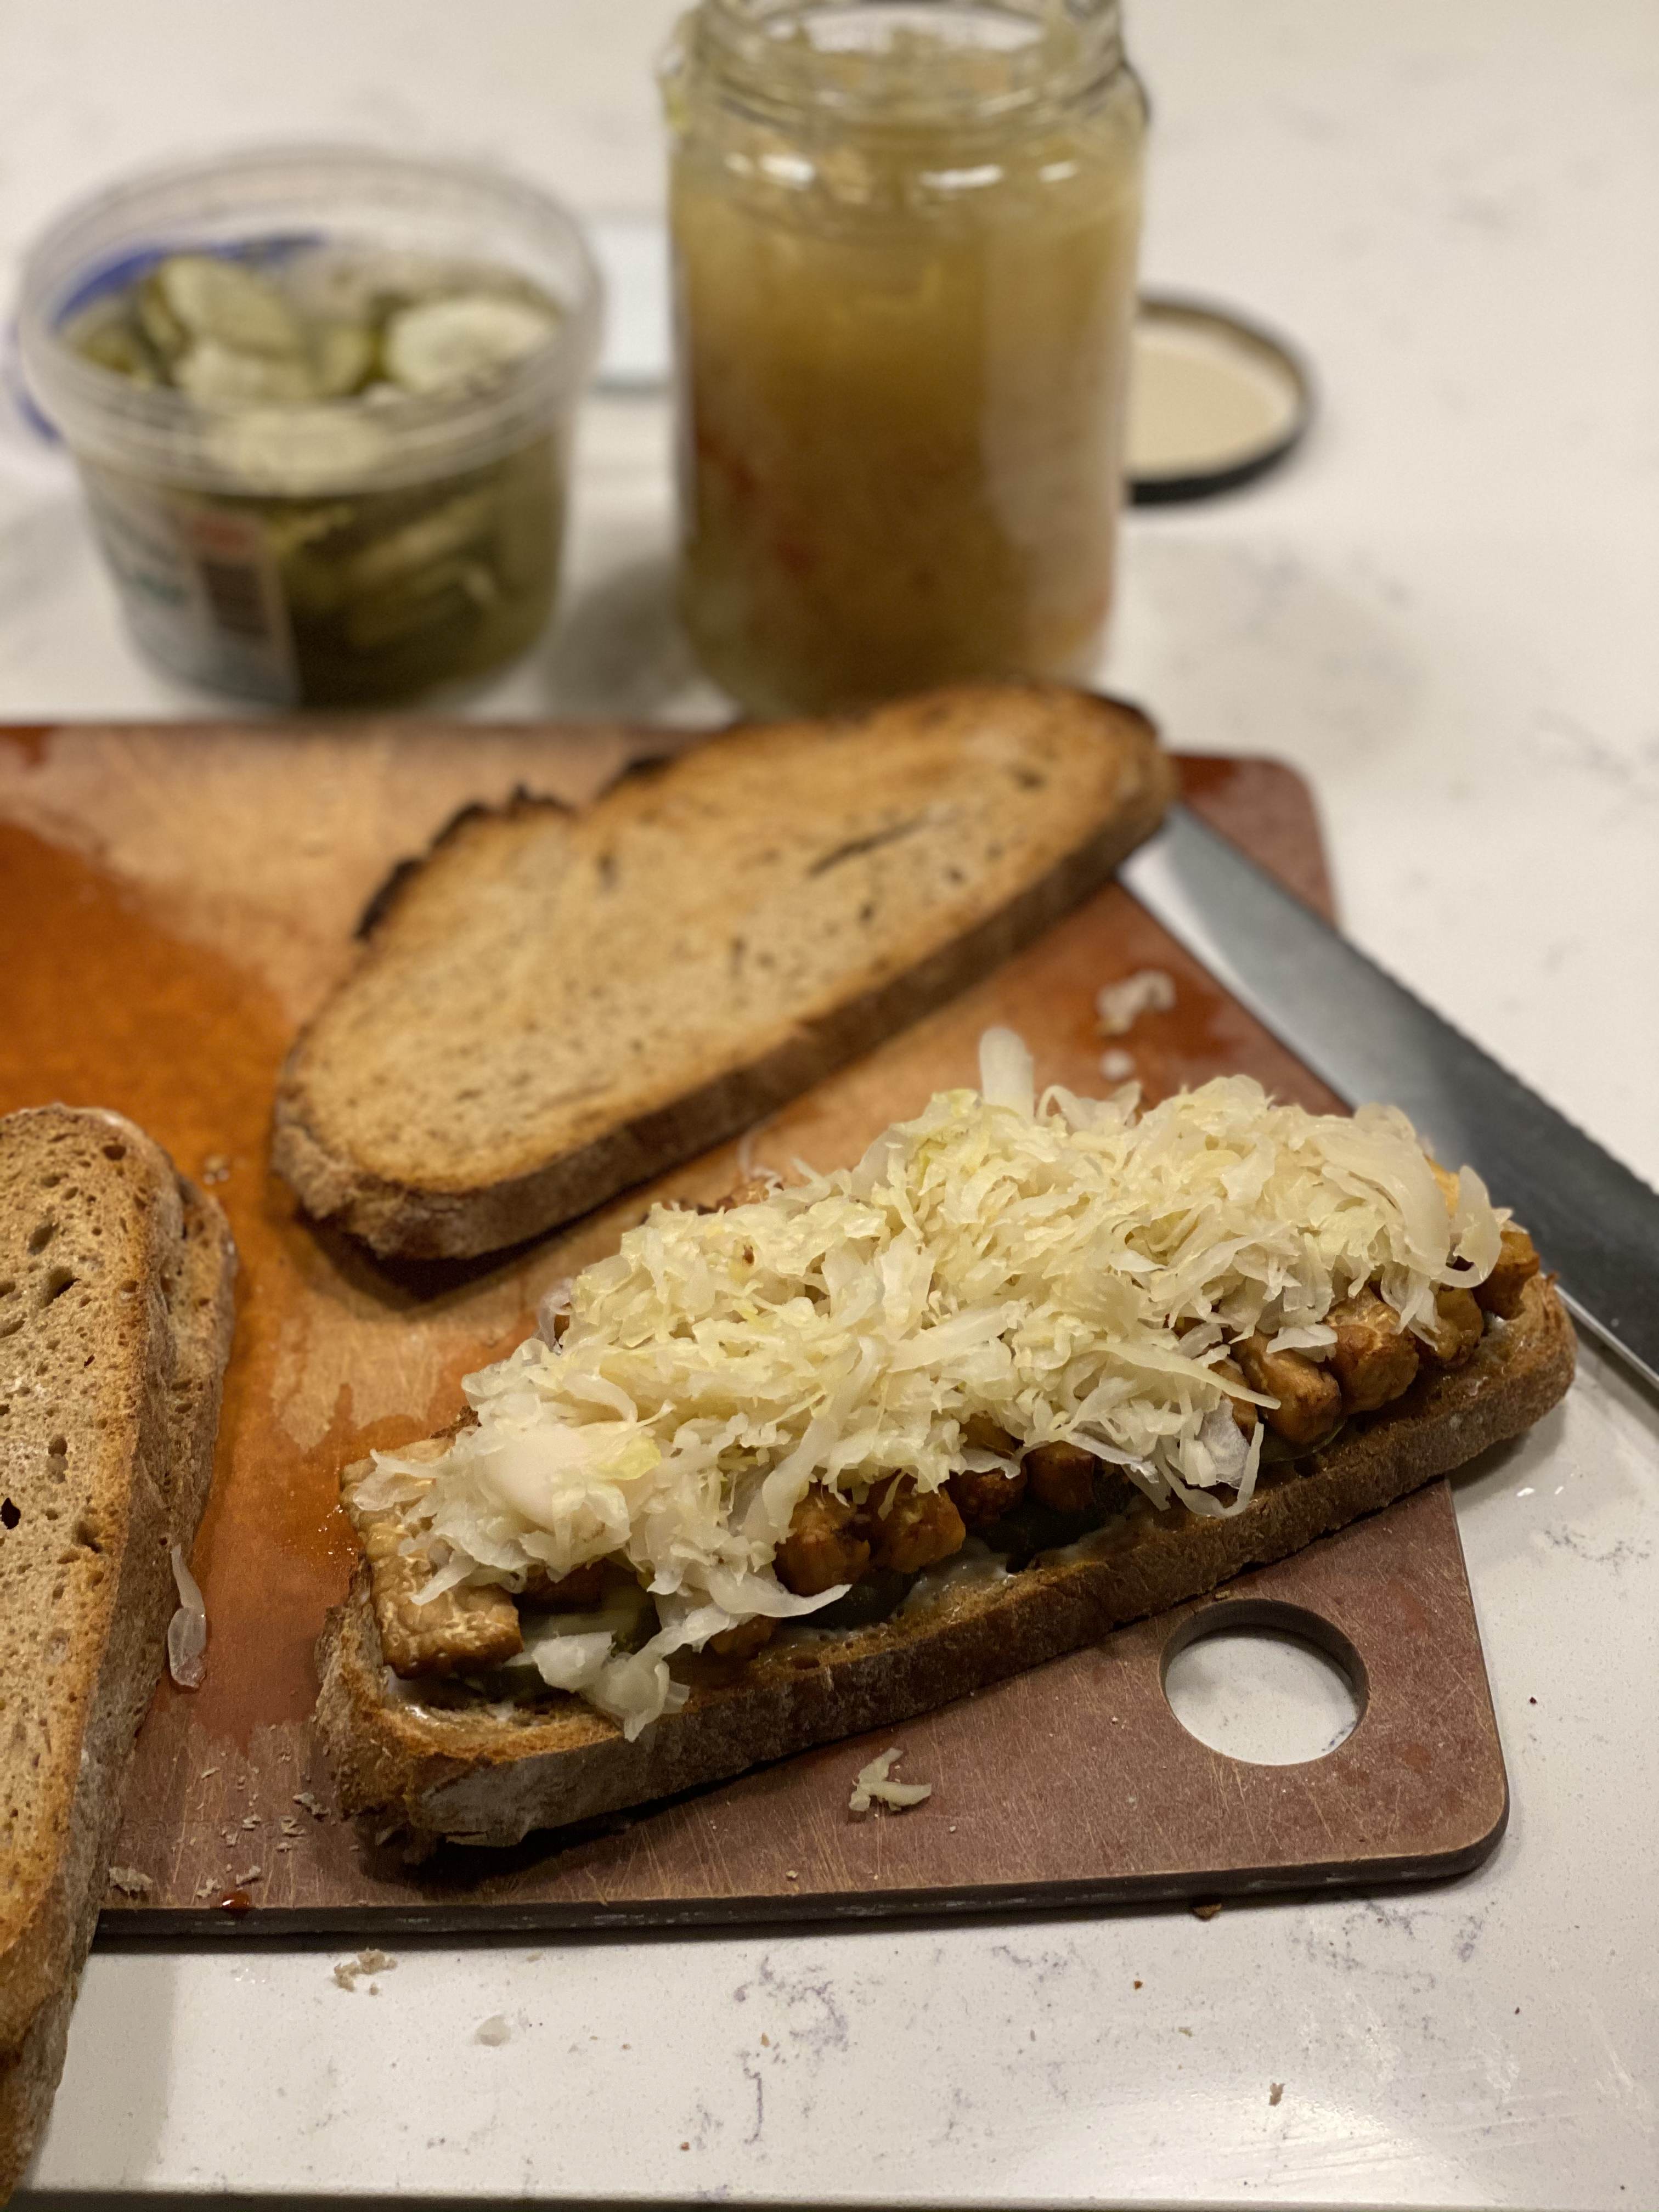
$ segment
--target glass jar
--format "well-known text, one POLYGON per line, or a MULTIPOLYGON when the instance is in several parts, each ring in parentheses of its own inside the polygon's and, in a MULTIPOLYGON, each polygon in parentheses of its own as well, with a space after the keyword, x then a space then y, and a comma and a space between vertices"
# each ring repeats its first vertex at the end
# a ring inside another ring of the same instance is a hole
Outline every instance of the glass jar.
POLYGON ((1146 101, 1122 52, 1116 0, 704 0, 683 21, 662 72, 671 132, 684 620, 708 673, 753 712, 829 711, 951 678, 1027 675, 1076 679, 1092 668, 1110 605, 1141 190, 1146 101))

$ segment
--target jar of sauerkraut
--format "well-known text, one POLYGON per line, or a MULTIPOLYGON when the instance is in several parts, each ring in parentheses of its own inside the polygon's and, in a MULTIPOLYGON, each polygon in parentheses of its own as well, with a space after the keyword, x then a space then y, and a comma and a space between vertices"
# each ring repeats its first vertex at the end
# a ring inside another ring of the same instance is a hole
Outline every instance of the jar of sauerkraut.
POLYGON ((1110 604, 1140 203, 1146 100, 1123 54, 1117 0, 703 0, 683 21, 662 71, 671 132, 681 501, 681 603, 692 640, 710 674, 754 711, 827 710, 955 678, 1086 675, 1095 660, 1110 604))

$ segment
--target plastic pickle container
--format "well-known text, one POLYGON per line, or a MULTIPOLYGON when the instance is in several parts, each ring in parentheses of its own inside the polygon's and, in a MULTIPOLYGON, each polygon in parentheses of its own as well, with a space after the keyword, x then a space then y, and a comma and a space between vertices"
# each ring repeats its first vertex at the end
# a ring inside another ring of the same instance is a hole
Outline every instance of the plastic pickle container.
POLYGON ((130 632, 144 657, 185 681, 280 707, 380 707, 474 684, 528 649, 548 619, 556 584, 575 408, 598 352, 601 317, 599 275, 575 222, 556 201, 530 185, 484 168, 327 145, 260 149, 148 173, 76 205, 39 240, 25 263, 17 315, 21 360, 33 398, 72 453, 130 632))

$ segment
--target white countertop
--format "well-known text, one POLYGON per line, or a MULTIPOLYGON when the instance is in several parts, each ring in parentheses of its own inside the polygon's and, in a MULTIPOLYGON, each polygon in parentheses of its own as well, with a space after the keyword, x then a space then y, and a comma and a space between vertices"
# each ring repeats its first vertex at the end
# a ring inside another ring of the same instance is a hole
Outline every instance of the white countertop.
MULTIPOLYGON (((1591 1352, 1568 1406, 1456 1491, 1514 1797, 1509 1834, 1475 1875, 1442 1888, 1238 1908, 781 1936, 401 1947, 375 1997, 335 1985, 330 1949, 95 1953, 84 1981, 58 2106, 31 2182, 41 2192, 189 2192, 898 2203, 1643 2207, 1659 2205, 1659 1408, 1591 1352)), ((1564 10, 1550 0, 1141 0, 1128 24, 1157 110, 1148 279, 1228 299, 1298 339, 1321 377, 1324 412, 1306 451, 1284 475, 1229 500, 1131 519, 1109 680, 1148 703, 1179 746, 1279 754, 1316 786, 1349 929, 1650 1179, 1659 1176, 1659 311, 1650 245, 1659 190, 1659 30, 1647 0, 1564 10)), ((308 131, 507 158, 593 212, 649 212, 660 188, 650 58, 674 9, 661 0, 362 0, 230 9, 219 0, 61 0, 0 11, 0 295, 22 240, 70 196, 137 161, 246 137, 308 131)), ((479 714, 708 712, 663 615, 669 511, 661 406, 611 398, 586 419, 565 621, 549 649, 477 705, 479 714)), ((0 717, 201 713, 130 656, 63 466, 0 422, 0 717)))

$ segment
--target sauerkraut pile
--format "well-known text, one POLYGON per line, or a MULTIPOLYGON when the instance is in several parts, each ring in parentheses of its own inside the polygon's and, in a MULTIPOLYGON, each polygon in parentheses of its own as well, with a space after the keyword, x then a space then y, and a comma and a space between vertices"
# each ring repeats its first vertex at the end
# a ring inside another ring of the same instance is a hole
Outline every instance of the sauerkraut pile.
POLYGON ((1245 1441, 1229 1405, 1250 1392, 1213 1370, 1234 1339, 1261 1331, 1280 1350, 1329 1344, 1328 1311, 1370 1280, 1407 1327, 1432 1321, 1436 1288, 1482 1281, 1498 1258, 1503 1218, 1468 1168, 1449 1211, 1407 1119, 1395 1109, 1368 1106, 1349 1119, 1273 1103, 1253 1079, 1225 1077, 1141 1112, 1133 1085, 1102 1101, 1054 1087, 1035 1100, 1030 1057, 1012 1031, 992 1030, 981 1046, 981 1091, 951 1091, 878 1139, 854 1168, 774 1188, 764 1199, 709 1214, 660 1206, 568 1287, 568 1321, 557 1343, 537 1335, 464 1386, 477 1419, 436 1462, 377 1453, 373 1503, 400 1506, 434 1570, 424 1598, 468 1583, 519 1589, 533 1565, 558 1575, 600 1557, 626 1565, 654 1600, 658 1628, 639 1650, 623 1650, 610 1614, 526 1623, 524 1662, 636 1732, 686 1694, 669 1676, 668 1658, 747 1620, 811 1614, 843 1592, 795 1596, 777 1580, 773 1555, 811 1483, 854 1496, 898 1469, 931 1492, 962 1468, 987 1472, 1012 1464, 964 1441, 975 1416, 1026 1446, 1070 1441, 1123 1470, 1157 1506, 1231 1515, 1249 1503, 1264 1428, 1245 1441))

